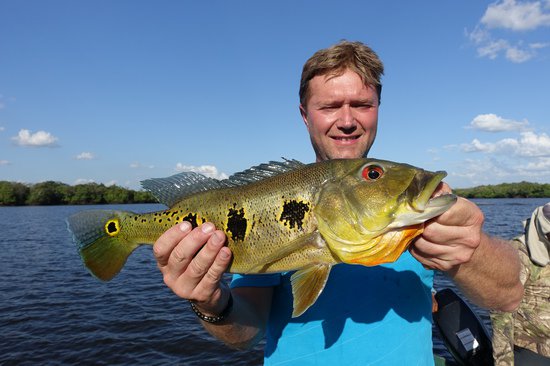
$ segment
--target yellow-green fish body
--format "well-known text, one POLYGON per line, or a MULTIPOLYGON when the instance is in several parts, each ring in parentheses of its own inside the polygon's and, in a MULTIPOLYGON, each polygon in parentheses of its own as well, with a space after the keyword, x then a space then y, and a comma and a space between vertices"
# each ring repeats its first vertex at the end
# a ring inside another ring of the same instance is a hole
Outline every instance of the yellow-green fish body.
POLYGON ((85 211, 69 217, 69 225, 79 246, 83 261, 93 274, 103 280, 109 280, 119 272, 131 252, 140 244, 153 244, 160 235, 170 227, 185 220, 196 226, 208 221, 227 233, 227 245, 232 250, 233 258, 229 271, 233 273, 264 273, 297 271, 292 277, 294 300, 294 316, 298 316, 313 304, 325 285, 332 265, 343 262, 353 264, 372 265, 395 261, 414 237, 422 232, 423 222, 442 213, 453 204, 456 198, 450 194, 430 200, 431 195, 446 173, 442 172, 433 173, 404 164, 372 159, 340 159, 305 165, 293 160, 264 164, 234 175, 227 180, 219 181, 193 173, 185 173, 165 179, 154 179, 143 182, 143 186, 155 194, 170 208, 164 211, 142 214, 117 211, 85 211))

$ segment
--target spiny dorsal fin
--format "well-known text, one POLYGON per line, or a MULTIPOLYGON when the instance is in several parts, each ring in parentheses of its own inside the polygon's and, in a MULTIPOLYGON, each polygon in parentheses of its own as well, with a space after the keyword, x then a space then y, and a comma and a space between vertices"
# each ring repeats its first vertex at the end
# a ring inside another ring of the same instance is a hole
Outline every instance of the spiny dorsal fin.
POLYGON ((201 174, 193 172, 184 172, 165 178, 154 178, 145 180, 141 182, 143 188, 153 194, 158 201, 170 207, 183 198, 196 193, 208 190, 232 186, 216 179, 207 177, 201 174))
POLYGON ((272 161, 252 167, 244 171, 236 173, 227 179, 221 180, 210 178, 198 173, 192 172, 184 172, 165 178, 154 178, 145 180, 141 182, 142 187, 146 190, 152 193, 159 202, 171 207, 180 200, 193 194, 214 189, 232 187, 244 185, 259 181, 286 172, 302 167, 304 164, 294 159, 290 160, 283 158, 283 161, 272 161))
POLYGON ((265 179, 283 173, 297 169, 305 165, 297 160, 291 159, 291 160, 283 158, 283 161, 272 161, 258 165, 234 174, 227 179, 232 185, 243 185, 265 179))

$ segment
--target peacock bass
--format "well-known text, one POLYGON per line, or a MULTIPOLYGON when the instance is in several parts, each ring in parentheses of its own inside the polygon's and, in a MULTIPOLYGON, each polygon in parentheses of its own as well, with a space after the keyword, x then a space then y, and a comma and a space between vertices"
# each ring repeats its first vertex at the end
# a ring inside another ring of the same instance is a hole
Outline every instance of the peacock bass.
POLYGON ((293 317, 299 316, 314 303, 324 288, 332 266, 338 263, 372 266, 397 260, 414 237, 422 233, 424 222, 443 213, 457 200, 452 194, 430 198, 446 172, 431 172, 408 165, 382 160, 361 158, 331 160, 306 165, 294 160, 266 163, 235 174, 228 179, 218 180, 188 171, 168 178, 146 180, 141 184, 169 208, 163 211, 140 214, 130 212, 101 210, 80 212, 68 218, 68 222, 83 261, 92 274, 104 281, 110 280, 119 272, 134 249, 143 244, 153 244, 160 235, 170 227, 186 219, 195 227, 208 221, 227 233, 227 244, 234 256, 228 272, 245 274, 296 271, 291 277, 294 304, 293 317))

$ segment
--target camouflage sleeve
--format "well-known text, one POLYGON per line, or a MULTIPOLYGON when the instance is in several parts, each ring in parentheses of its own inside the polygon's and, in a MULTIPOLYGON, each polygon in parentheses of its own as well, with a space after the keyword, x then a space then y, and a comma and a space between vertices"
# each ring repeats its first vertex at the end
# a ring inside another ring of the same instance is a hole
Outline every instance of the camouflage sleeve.
MULTIPOLYGON (((516 313, 512 313, 493 311, 491 313, 491 319, 493 334, 493 355, 495 362, 495 366, 514 366, 514 354, 513 349, 515 341, 514 337, 514 333, 516 313)), ((520 282, 525 285, 530 276, 530 272, 531 264, 525 243, 525 238, 523 235, 510 242, 511 244, 517 250, 521 264, 520 275, 520 282)))
POLYGON ((514 315, 514 344, 550 358, 550 266, 540 266, 532 262, 528 254, 527 246, 518 241, 514 241, 514 246, 518 245, 519 254, 522 265, 521 272, 521 281, 524 285, 525 293, 519 308, 514 315))
POLYGON ((524 286, 531 275, 531 271, 532 263, 530 259, 525 241, 525 235, 522 235, 511 241, 511 245, 518 251, 519 258, 521 263, 520 274, 520 281, 524 286))
POLYGON ((493 332, 493 357, 495 362, 495 366, 514 366, 514 355, 513 351, 514 339, 514 314, 512 313, 493 311, 491 314, 491 320, 493 332))

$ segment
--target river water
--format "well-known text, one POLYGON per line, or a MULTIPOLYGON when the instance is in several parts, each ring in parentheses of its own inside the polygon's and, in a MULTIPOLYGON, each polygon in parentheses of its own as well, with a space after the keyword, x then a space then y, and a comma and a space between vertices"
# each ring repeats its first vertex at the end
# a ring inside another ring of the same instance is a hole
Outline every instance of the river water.
MULTIPOLYGON (((164 286, 150 247, 139 247, 130 258, 123 271, 109 283, 100 283, 84 269, 65 224, 65 219, 76 211, 98 208, 104 209, 111 208, 131 210, 137 212, 160 210, 163 205, 143 205, 6 207, 0 207, 0 365, 71 365, 76 364, 111 365, 258 365, 262 363, 261 345, 250 351, 237 351, 227 348, 204 332, 185 300, 179 299, 164 286)), ((486 214, 485 231, 506 238, 510 238, 522 231, 521 221, 530 215, 534 208, 545 203, 550 199, 493 199, 489 200, 474 200, 486 214)), ((435 288, 453 287, 453 283, 438 273, 435 288)), ((447 355, 442 344, 434 334, 434 349, 437 354, 447 355)), ((483 309, 475 308, 486 322, 488 317, 483 309)))

